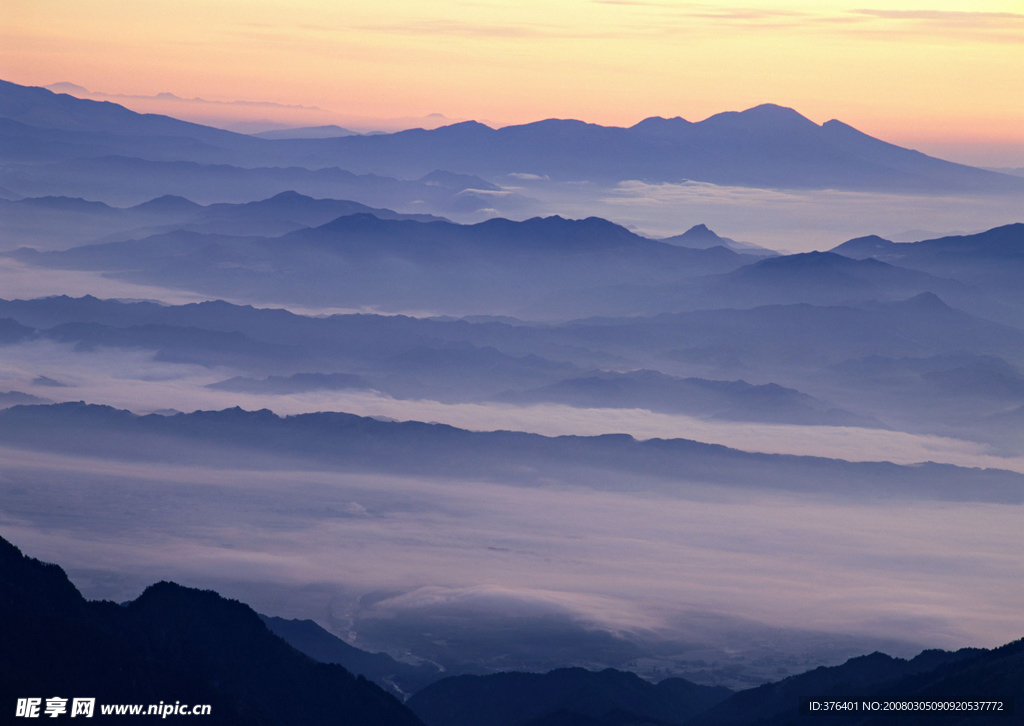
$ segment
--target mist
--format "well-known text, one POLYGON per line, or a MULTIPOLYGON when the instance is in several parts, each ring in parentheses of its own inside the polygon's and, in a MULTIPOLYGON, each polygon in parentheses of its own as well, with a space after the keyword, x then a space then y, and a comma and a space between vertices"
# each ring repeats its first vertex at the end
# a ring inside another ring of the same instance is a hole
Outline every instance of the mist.
POLYGON ((717 185, 705 182, 655 183, 628 180, 612 186, 590 183, 575 184, 526 179, 521 174, 507 183, 508 188, 544 201, 546 208, 573 217, 600 215, 641 234, 657 238, 676 235, 698 224, 705 224, 720 235, 780 251, 799 252, 829 249, 848 239, 873 234, 903 242, 974 232, 1017 221, 1023 200, 1019 195, 924 195, 828 190, 767 189, 717 185))
POLYGON ((543 486, 529 491, 490 482, 295 470, 293 463, 279 470, 131 463, 4 449, 4 536, 44 560, 60 560, 87 597, 121 600, 133 597, 149 582, 164 578, 245 598, 261 612, 288 617, 313 617, 340 634, 354 634, 357 644, 402 652, 401 625, 457 616, 460 628, 507 617, 529 629, 555 617, 564 621, 567 630, 602 631, 636 644, 656 640, 686 649, 721 647, 725 634, 698 628, 701 613, 717 613, 724 632, 736 617, 767 628, 849 635, 860 642, 901 641, 906 651, 921 643, 951 647, 999 644, 1020 628, 1021 535, 1019 506, 902 501, 866 502, 751 492, 738 494, 696 484, 682 486, 671 496, 596 491, 582 486, 543 486))

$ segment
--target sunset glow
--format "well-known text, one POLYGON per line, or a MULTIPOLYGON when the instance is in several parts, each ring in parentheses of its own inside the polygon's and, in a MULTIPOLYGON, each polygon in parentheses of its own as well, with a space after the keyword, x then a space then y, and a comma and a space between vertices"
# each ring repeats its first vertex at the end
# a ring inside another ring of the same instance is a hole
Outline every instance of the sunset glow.
POLYGON ((16 0, 9 4, 2 39, 3 76, 17 83, 43 85, 65 80, 105 94, 152 95, 162 92, 217 101, 244 100, 317 107, 325 118, 422 116, 436 111, 452 119, 473 118, 496 124, 521 123, 548 117, 571 117, 604 124, 630 125, 649 115, 680 116, 693 120, 766 102, 791 106, 818 123, 837 117, 869 133, 907 145, 977 146, 998 157, 1000 147, 1024 146, 1024 14, 1016 0, 989 0, 969 4, 938 0, 856 4, 752 1, 741 4, 608 0, 440 2, 427 5, 400 0, 383 4, 361 0, 338 4, 315 0, 242 2, 234 0, 188 0, 173 4, 111 0, 91 3, 16 0))

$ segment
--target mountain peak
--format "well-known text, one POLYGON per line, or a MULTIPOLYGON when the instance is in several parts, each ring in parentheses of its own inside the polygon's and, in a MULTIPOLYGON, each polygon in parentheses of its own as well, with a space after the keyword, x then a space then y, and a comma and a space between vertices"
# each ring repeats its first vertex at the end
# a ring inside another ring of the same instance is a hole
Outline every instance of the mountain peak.
POLYGON ((661 137, 670 137, 679 133, 685 133, 687 129, 693 126, 693 123, 681 117, 665 118, 656 116, 647 118, 630 127, 631 131, 643 133, 649 135, 661 137))
POLYGON ((696 237, 713 237, 717 239, 720 239, 717 234, 710 229, 703 223, 700 223, 693 226, 680 236, 685 237, 689 236, 696 237))
POLYGON ((462 132, 466 131, 485 132, 489 132, 494 130, 490 126, 474 120, 467 120, 439 127, 433 131, 438 132, 448 132, 457 131, 462 132))
POLYGON ((900 302, 899 305, 905 308, 926 311, 947 311, 952 310, 940 297, 930 291, 926 291, 900 302))
POLYGON ((46 85, 42 87, 55 93, 62 93, 71 95, 82 94, 88 94, 91 92, 86 88, 74 83, 64 81, 46 85))
POLYGON ((738 112, 725 112, 714 115, 697 124, 713 127, 737 127, 753 129, 796 128, 818 129, 818 125, 791 108, 773 104, 763 104, 738 112))
POLYGON ((830 252, 855 259, 862 259, 871 258, 891 251, 898 244, 877 235, 869 235, 849 240, 833 248, 830 252))
POLYGON ((182 196, 167 194, 136 205, 131 209, 141 210, 171 211, 196 209, 202 206, 182 196))
POLYGON ((792 108, 770 103, 765 103, 750 108, 740 113, 743 115, 748 116, 769 119, 787 119, 809 121, 807 118, 792 108))

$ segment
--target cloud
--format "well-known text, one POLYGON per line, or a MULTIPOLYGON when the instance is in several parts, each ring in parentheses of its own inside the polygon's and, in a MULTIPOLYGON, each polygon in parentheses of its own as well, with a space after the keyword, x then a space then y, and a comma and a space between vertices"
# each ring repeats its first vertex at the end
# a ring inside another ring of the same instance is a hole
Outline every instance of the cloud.
POLYGON ((1020 197, 890 194, 826 190, 780 190, 722 186, 702 182, 658 183, 627 181, 601 191, 582 193, 565 184, 545 189, 544 200, 563 215, 577 218, 598 215, 657 238, 677 234, 701 222, 721 235, 759 244, 771 249, 801 251, 826 250, 852 238, 874 233, 889 238, 912 228, 926 231, 919 239, 935 238, 959 231, 980 231, 1018 220, 1020 197))
POLYGON ((922 20, 958 23, 994 23, 1004 25, 1007 21, 1024 24, 1024 14, 1007 12, 962 11, 866 9, 855 9, 852 13, 880 18, 898 20, 922 20))
POLYGON ((555 26, 520 24, 488 23, 474 23, 448 19, 450 20, 426 20, 362 25, 357 28, 364 31, 408 35, 445 36, 495 38, 532 39, 559 34, 560 30, 555 26))
POLYGON ((63 82, 49 85, 44 87, 55 92, 68 94, 83 98, 131 100, 142 101, 161 101, 185 103, 195 105, 226 106, 241 106, 310 111, 324 111, 324 109, 314 106, 305 105, 285 104, 270 101, 234 100, 211 100, 198 97, 183 98, 167 91, 149 95, 141 95, 110 93, 95 91, 70 83, 63 82))
POLYGON ((546 175, 539 175, 531 173, 518 173, 514 172, 506 175, 506 176, 517 179, 531 181, 547 181, 551 179, 546 175))
POLYGON ((702 25, 723 26, 754 31, 787 29, 812 31, 830 29, 834 32, 856 34, 865 39, 882 40, 896 35, 934 35, 970 37, 973 32, 984 31, 988 40, 1008 42, 1021 38, 1015 31, 1019 23, 1024 23, 1024 14, 1011 12, 925 10, 857 9, 843 11, 827 11, 811 12, 699 3, 652 2, 645 0, 590 0, 593 5, 628 7, 636 12, 658 17, 662 20, 661 33, 668 34, 694 30, 702 25), (872 21, 897 21, 902 27, 897 28, 875 27, 872 21))

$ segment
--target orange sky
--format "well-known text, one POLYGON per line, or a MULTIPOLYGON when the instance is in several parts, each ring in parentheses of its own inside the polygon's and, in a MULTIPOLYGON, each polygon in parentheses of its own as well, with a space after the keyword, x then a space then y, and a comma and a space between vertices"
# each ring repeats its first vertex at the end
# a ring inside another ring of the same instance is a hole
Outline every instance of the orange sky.
MULTIPOLYGON (((433 112, 500 123, 518 123, 550 117, 572 117, 605 124, 628 125, 653 114, 693 119, 768 102, 791 106, 818 123, 837 117, 873 135, 922 149, 941 148, 977 163, 1024 166, 1024 4, 1019 0, 855 2, 785 0, 687 3, 655 0, 389 0, 289 0, 6 0, 0 38, 0 77, 33 86, 68 81, 105 93, 144 95, 166 92, 218 101, 247 100, 316 107, 328 113, 295 112, 297 121, 340 122, 353 117, 417 117, 433 112)), ((254 107, 231 111, 269 118, 283 111, 254 107)))

